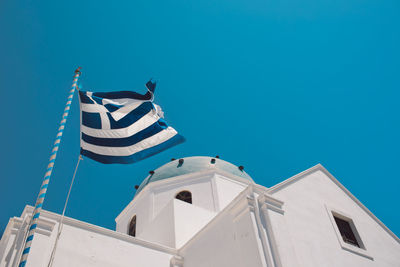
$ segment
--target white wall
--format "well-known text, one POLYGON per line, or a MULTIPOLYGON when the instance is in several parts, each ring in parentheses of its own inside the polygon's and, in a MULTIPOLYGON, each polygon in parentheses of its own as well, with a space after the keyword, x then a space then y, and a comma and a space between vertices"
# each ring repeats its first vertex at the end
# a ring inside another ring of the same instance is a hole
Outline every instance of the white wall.
POLYGON ((117 231, 127 233, 128 226, 131 219, 135 213, 137 222, 136 235, 142 239, 177 248, 181 246, 194 235, 218 212, 230 203, 239 193, 245 189, 246 185, 233 179, 223 177, 222 174, 209 173, 197 173, 186 176, 177 177, 150 183, 134 199, 121 214, 117 219, 117 231), (184 190, 189 190, 192 194, 192 205, 180 201, 176 202, 175 195, 184 190))
POLYGON ((153 219, 152 215, 153 199, 152 194, 145 194, 141 196, 141 201, 132 201, 128 206, 125 216, 121 216, 117 222, 116 227, 116 231, 123 233, 128 233, 128 227, 133 216, 137 215, 136 233, 141 233, 148 224, 153 219))
MULTIPOLYGON (((366 266, 393 267, 400 266, 400 244, 391 236, 369 215, 358 205, 321 170, 317 170, 271 194, 284 202, 284 219, 276 214, 271 216, 272 227, 278 244, 281 249, 289 244, 294 248, 298 266, 316 267, 325 266, 366 266), (340 244, 326 207, 330 207, 347 215, 351 216, 367 250, 362 250, 367 256, 362 256, 356 253, 343 249, 340 244)), ((279 251, 284 262, 291 262, 293 255, 286 253, 286 248, 279 251)))
POLYGON ((216 186, 217 192, 217 197, 219 206, 219 210, 221 210, 225 208, 229 203, 247 187, 247 184, 241 183, 237 181, 230 179, 218 174, 216 174, 214 178, 216 186))
MULTIPOLYGON (((165 266, 170 266, 170 260, 176 252, 168 248, 151 244, 130 236, 75 220, 69 218, 65 218, 64 225, 59 240, 54 260, 53 267, 91 267, 107 267, 111 266, 120 267, 127 267, 138 266, 142 267, 165 266)), ((58 221, 60 216, 43 210, 38 225, 37 231, 34 238, 26 266, 31 267, 47 266, 53 248, 58 226, 58 221)), ((22 238, 14 238, 18 236, 24 237, 24 232, 20 230, 23 218, 16 218, 9 223, 0 243, 0 267, 14 267, 18 265, 18 257, 15 256, 22 251, 22 238)))
MULTIPOLYGON (((10 220, 0 242, 0 267, 11 266, 18 266, 24 242, 26 237, 25 234, 27 230, 30 219, 25 213, 21 218, 15 217, 10 220)), ((35 237, 32 244, 38 244, 41 246, 41 250, 31 248, 30 259, 31 262, 44 264, 50 255, 50 243, 55 240, 54 227, 56 226, 56 222, 44 218, 38 219, 35 237)))
POLYGON ((263 266, 262 262, 256 234, 257 231, 252 219, 247 205, 247 201, 244 197, 241 210, 234 209, 227 211, 221 216, 216 217, 210 224, 193 239, 188 242, 180 252, 184 258, 184 267, 242 267, 249 266, 254 267, 263 266))
POLYGON ((174 207, 175 232, 176 236, 176 240, 175 247, 179 248, 183 245, 203 228, 217 213, 196 206, 177 199, 173 199, 174 207))
POLYGON ((183 179, 176 179, 172 178, 155 182, 149 184, 134 198, 117 218, 116 221, 116 228, 118 232, 127 233, 128 226, 131 219, 135 213, 137 216, 137 233, 141 233, 147 227, 180 191, 187 190, 191 192, 193 205, 213 212, 216 211, 216 197, 214 194, 215 189, 212 182, 213 175, 203 175, 199 174, 189 179, 181 178, 183 179))
POLYGON ((175 230, 174 207, 174 203, 171 199, 168 204, 164 208, 151 222, 147 224, 143 231, 137 234, 138 237, 144 240, 164 245, 170 247, 175 247, 176 241, 175 235, 176 235, 175 230))
POLYGON ((174 248, 179 248, 184 244, 192 237, 215 216, 216 213, 207 210, 176 199, 171 199, 169 202, 153 221, 147 226, 143 232, 137 235, 141 239, 174 248))
POLYGON ((77 228, 66 226, 63 230, 63 234, 60 239, 53 267, 73 267, 86 266, 107 267, 111 266, 120 267, 126 267, 137 266, 143 267, 168 266, 170 261, 171 255, 135 244, 96 233, 77 228))
MULTIPOLYGON (((171 258, 175 255, 183 256, 184 267, 239 267, 246 266, 257 267, 261 266, 276 267, 341 267, 345 266, 366 267, 400 267, 400 247, 399 240, 395 238, 349 195, 339 185, 322 167, 317 167, 271 189, 267 189, 257 186, 244 187, 239 180, 230 181, 218 175, 192 176, 188 179, 172 179, 159 183, 155 183, 142 191, 138 198, 131 202, 118 219, 117 229, 125 234, 131 215, 137 214, 138 221, 137 238, 68 218, 66 220, 57 251, 54 267, 78 266, 115 266, 119 267, 138 266, 142 267, 159 266, 169 267, 171 258), (329 214, 331 209, 352 219, 366 249, 348 249, 340 242, 329 214), (193 205, 174 199, 176 193, 186 188, 193 193, 193 205)), ((28 266, 46 266, 55 238, 59 215, 43 211, 28 262, 28 266)), ((23 233, 20 229, 23 219, 27 219, 25 211, 21 217, 12 219, 6 229, 0 244, 0 267, 11 267, 16 265, 15 255, 21 248, 23 233)))
POLYGON ((215 202, 213 194, 212 181, 211 183, 212 176, 201 177, 191 179, 186 180, 184 179, 175 181, 177 183, 161 184, 153 187, 154 197, 154 209, 153 213, 154 215, 158 214, 170 200, 174 199, 177 193, 184 190, 189 190, 192 194, 192 202, 194 206, 200 207, 211 211, 215 211, 215 202))

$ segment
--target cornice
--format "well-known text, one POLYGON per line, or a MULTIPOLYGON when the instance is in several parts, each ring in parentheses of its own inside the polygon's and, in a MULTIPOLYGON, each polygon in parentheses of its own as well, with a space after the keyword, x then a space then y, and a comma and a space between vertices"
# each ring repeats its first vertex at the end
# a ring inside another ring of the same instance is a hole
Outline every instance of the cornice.
POLYGON ((275 198, 268 194, 264 194, 260 196, 259 195, 258 199, 261 209, 264 210, 268 209, 272 210, 281 214, 284 214, 284 212, 283 208, 284 202, 275 198))

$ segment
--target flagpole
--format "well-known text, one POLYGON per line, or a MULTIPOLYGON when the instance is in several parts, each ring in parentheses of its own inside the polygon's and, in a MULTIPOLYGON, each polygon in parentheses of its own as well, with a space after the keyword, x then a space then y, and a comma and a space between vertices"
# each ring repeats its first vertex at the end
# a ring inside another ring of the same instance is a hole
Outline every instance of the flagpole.
POLYGON ((80 67, 75 70, 75 73, 71 89, 68 96, 66 105, 54 144, 53 148, 50 155, 49 163, 46 170, 40 190, 36 201, 34 210, 30 221, 28 234, 25 243, 21 258, 20 260, 19 267, 25 267, 29 253, 36 229, 37 225, 37 222, 41 212, 48 186, 54 165, 57 154, 67 119, 74 94, 77 87, 78 80, 81 74, 80 67))

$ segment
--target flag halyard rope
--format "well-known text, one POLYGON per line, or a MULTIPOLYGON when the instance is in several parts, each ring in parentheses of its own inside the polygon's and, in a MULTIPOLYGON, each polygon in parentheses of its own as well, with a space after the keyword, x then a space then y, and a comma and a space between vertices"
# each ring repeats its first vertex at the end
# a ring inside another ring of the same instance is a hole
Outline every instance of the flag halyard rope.
POLYGON ((19 267, 25 267, 27 260, 31 247, 35 232, 36 232, 37 224, 44 201, 56 158, 59 147, 67 119, 74 94, 74 93, 77 88, 77 84, 81 73, 79 68, 75 72, 75 73, 71 89, 68 96, 66 106, 64 110, 56 138, 51 152, 49 161, 38 196, 36 201, 35 206, 29 226, 28 233, 22 253, 19 265, 19 267))
POLYGON ((79 155, 77 163, 75 169, 70 185, 68 193, 66 198, 64 207, 60 220, 58 227, 56 239, 54 245, 50 258, 48 265, 48 267, 51 267, 53 264, 54 259, 56 250, 57 248, 59 238, 61 234, 64 219, 66 210, 69 200, 70 195, 74 182, 76 176, 80 161, 84 159, 81 157, 83 156, 79 155))

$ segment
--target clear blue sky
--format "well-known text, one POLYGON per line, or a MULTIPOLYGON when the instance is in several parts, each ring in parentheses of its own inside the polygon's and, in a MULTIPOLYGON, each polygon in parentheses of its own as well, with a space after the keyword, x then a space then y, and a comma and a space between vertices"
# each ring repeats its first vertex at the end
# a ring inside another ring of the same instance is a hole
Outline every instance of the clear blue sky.
MULTIPOLYGON (((0 4, 0 57, 1 119, 0 234, 4 229, 9 218, 20 214, 26 204, 34 204, 42 179, 71 83, 73 72, 78 65, 84 69, 81 84, 85 90, 102 91, 135 90, 145 93, 144 84, 151 76, 157 78, 156 102, 163 107, 168 122, 187 138, 188 142, 134 165, 104 165, 85 159, 81 164, 67 214, 71 217, 113 229, 114 219, 135 194, 134 185, 139 184, 149 171, 174 158, 195 155, 220 155, 222 159, 244 167, 257 183, 269 187, 318 163, 322 164, 396 234, 400 235, 399 195, 400 179, 399 168, 400 132, 399 106, 400 92, 400 2, 396 0, 328 0, 248 0, 154 1, 19 1, 3 0, 0 4)), ((78 102, 75 97, 44 207, 57 213, 61 211, 79 151, 79 117, 78 102)))

